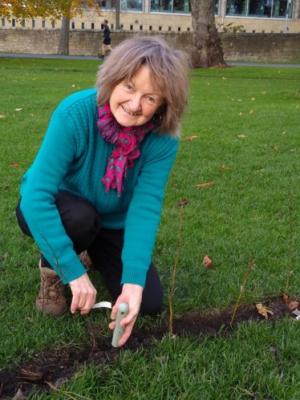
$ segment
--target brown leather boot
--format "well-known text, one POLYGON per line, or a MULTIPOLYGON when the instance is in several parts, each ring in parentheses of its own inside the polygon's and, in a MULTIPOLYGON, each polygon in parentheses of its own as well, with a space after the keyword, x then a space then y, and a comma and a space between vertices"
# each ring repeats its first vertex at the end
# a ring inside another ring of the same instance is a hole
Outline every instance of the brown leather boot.
POLYGON ((41 280, 40 290, 38 296, 36 300, 36 306, 38 310, 50 315, 55 316, 59 316, 63 314, 67 309, 67 304, 66 299, 64 293, 64 286, 61 281, 57 274, 51 269, 45 267, 41 267, 41 260, 39 264, 41 280))

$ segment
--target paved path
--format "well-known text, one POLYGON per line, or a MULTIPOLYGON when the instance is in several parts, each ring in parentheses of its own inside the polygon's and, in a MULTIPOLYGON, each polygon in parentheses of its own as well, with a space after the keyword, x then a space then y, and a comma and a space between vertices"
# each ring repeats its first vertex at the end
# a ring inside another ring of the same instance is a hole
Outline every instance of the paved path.
MULTIPOLYGON (((0 53, 0 58, 28 58, 51 59, 58 59, 81 60, 99 60, 99 58, 95 56, 80 56, 72 55, 66 56, 54 54, 24 54, 20 53, 16 54, 10 53, 0 53)), ((268 67, 291 68, 300 68, 300 64, 273 64, 269 63, 263 64, 264 63, 244 62, 234 62, 228 61, 229 65, 245 66, 268 67)))

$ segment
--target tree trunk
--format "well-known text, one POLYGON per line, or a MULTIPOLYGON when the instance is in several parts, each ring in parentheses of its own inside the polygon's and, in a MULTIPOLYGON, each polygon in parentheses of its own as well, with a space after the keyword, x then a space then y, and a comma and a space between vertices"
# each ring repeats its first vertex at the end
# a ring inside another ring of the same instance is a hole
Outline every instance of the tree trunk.
POLYGON ((115 17, 116 15, 116 30, 120 30, 120 0, 116 0, 115 17))
POLYGON ((62 19, 62 23, 60 33, 59 43, 58 50, 58 54, 63 55, 68 55, 69 53, 69 34, 70 22, 70 18, 65 16, 63 16, 62 19))
POLYGON ((191 0, 192 23, 193 31, 193 40, 192 63, 193 67, 208 67, 217 66, 222 67, 226 66, 223 53, 222 45, 216 28, 214 12, 214 0, 191 0))

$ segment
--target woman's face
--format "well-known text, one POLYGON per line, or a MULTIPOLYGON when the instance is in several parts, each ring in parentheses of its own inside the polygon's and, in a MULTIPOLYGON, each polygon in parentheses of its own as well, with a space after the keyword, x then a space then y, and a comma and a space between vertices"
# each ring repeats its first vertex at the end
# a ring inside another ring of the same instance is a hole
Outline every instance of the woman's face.
POLYGON ((124 80, 117 85, 112 91, 109 102, 112 113, 119 124, 125 127, 135 126, 139 126, 144 124, 150 120, 161 105, 163 101, 161 94, 155 89, 151 81, 151 70, 146 66, 142 66, 130 81, 124 80))

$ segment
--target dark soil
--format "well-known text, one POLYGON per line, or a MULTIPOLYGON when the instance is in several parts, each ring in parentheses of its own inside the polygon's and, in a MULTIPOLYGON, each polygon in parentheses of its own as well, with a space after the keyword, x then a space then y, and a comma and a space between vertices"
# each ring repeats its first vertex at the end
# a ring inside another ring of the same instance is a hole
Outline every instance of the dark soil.
MULTIPOLYGON (((90 346, 79 347, 66 346, 36 354, 30 361, 25 361, 8 369, 0 369, 0 399, 11 399, 19 391, 20 399, 25 397, 34 389, 45 391, 53 390, 72 377, 77 370, 87 363, 93 362, 101 366, 114 363, 118 359, 120 350, 112 348, 109 340, 100 335, 98 327, 88 325, 88 331, 92 338, 90 346)), ((232 324, 233 308, 206 314, 200 314, 195 312, 176 317, 173 322, 173 333, 177 336, 188 336, 200 339, 209 336, 229 335, 238 323, 249 320, 272 322, 292 314, 288 307, 280 297, 267 299, 263 304, 272 310, 273 314, 267 320, 257 312, 255 305, 244 305, 239 307, 232 324)), ((136 329, 129 342, 124 348, 132 350, 143 349, 151 346, 153 339, 160 339, 169 332, 167 324, 156 327, 140 330, 136 329)))

